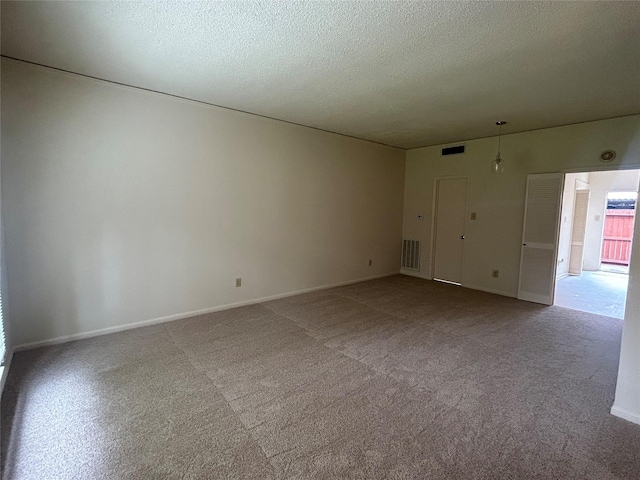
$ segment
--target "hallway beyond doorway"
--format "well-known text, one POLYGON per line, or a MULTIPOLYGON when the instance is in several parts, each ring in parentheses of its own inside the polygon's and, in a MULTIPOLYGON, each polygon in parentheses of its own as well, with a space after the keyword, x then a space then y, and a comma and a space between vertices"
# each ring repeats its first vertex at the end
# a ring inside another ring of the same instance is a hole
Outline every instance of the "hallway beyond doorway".
POLYGON ((601 271, 583 271, 581 275, 575 276, 567 276, 558 280, 556 284, 555 305, 596 314, 623 319, 626 301, 628 282, 628 275, 617 273, 601 271))

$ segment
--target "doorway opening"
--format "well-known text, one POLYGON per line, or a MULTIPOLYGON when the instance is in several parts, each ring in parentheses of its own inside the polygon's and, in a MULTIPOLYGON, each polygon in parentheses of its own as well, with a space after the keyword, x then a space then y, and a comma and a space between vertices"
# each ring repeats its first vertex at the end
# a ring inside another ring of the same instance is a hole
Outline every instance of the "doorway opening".
POLYGON ((628 285, 629 264, 634 233, 633 229, 637 207, 640 178, 640 170, 616 170, 566 174, 562 199, 557 262, 557 272, 554 305, 622 319, 624 315, 628 285))

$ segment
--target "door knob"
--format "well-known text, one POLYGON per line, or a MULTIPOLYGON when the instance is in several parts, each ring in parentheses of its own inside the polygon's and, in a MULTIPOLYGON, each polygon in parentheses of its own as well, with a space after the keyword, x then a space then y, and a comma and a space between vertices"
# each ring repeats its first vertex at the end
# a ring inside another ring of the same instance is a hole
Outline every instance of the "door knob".
POLYGON ((464 237, 466 236, 462 235, 461 234, 460 239, 464 240, 466 238, 464 237))

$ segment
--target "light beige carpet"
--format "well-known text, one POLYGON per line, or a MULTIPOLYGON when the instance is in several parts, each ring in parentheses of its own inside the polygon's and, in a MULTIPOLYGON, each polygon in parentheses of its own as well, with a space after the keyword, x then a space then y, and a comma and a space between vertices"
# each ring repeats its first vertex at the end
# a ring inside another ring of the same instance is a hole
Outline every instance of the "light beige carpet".
POLYGON ((5 479, 320 478, 583 479, 640 478, 640 427, 611 416, 622 323, 618 320, 555 307, 547 307, 409 277, 397 276, 130 331, 16 354, 2 401, 2 466, 5 479))

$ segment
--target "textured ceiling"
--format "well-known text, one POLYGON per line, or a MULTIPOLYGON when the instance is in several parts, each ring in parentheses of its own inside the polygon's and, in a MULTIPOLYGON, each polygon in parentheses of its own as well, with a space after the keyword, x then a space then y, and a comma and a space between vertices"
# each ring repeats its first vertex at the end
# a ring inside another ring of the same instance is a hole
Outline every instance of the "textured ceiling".
POLYGON ((405 148, 496 135, 495 120, 507 119, 506 133, 638 113, 640 109, 640 2, 219 2, 2 2, 2 55, 219 105, 405 148))

